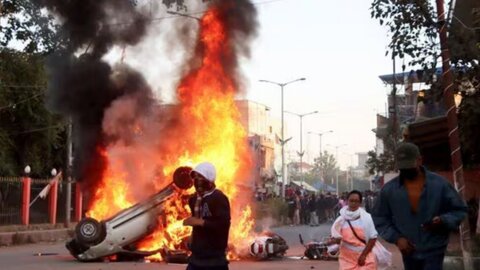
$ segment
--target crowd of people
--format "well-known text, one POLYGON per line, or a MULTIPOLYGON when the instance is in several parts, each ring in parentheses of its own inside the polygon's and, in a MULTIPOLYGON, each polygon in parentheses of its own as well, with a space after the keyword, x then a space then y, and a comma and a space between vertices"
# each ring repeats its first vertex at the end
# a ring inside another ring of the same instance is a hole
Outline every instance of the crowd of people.
MULTIPOLYGON (((298 188, 296 189, 291 186, 287 186, 285 194, 285 199, 288 205, 287 223, 293 226, 304 225, 317 226, 323 223, 329 222, 333 222, 338 215, 340 209, 347 205, 347 199, 348 191, 338 196, 329 192, 325 193, 309 193, 302 189, 298 188)), ((363 206, 367 212, 371 211, 378 193, 368 190, 363 193, 363 198, 364 196, 363 206)))

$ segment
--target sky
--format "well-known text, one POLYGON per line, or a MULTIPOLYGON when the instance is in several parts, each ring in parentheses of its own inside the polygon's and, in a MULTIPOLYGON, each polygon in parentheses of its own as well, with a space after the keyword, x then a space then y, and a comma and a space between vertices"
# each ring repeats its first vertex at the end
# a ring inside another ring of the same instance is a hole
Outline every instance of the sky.
MULTIPOLYGON (((285 88, 285 110, 301 114, 317 110, 319 114, 304 117, 303 139, 304 145, 312 158, 319 150, 319 136, 309 135, 308 132, 321 132, 331 130, 335 132, 323 136, 323 149, 335 154, 334 145, 347 145, 338 149, 338 155, 341 167, 349 166, 352 162, 352 156, 355 152, 364 152, 375 149, 375 137, 372 130, 376 125, 376 112, 384 113, 387 89, 377 76, 392 72, 392 59, 384 54, 388 43, 387 30, 369 16, 371 0, 339 0, 331 1, 309 0, 280 0, 258 5, 260 27, 259 36, 252 46, 252 57, 241 65, 249 82, 247 94, 247 98, 271 107, 272 117, 280 118, 281 107, 280 90, 278 86, 257 82, 262 79, 280 82, 286 82, 302 77, 307 80, 289 85, 285 88)), ((285 117, 288 130, 286 137, 294 137, 288 144, 289 149, 296 152, 299 148, 299 118, 286 113, 285 117)), ((356 156, 353 162, 356 165, 356 156)))
MULTIPOLYGON (((280 87, 269 84, 259 83, 261 79, 279 82, 287 82, 305 76, 305 81, 288 85, 285 89, 285 110, 301 114, 316 111, 320 113, 304 117, 303 140, 307 158, 313 159, 319 152, 319 138, 307 132, 321 132, 331 130, 335 132, 323 136, 323 149, 335 154, 334 146, 347 144, 339 149, 338 156, 341 168, 356 164, 355 153, 373 150, 375 146, 375 136, 371 129, 376 128, 376 113, 384 113, 388 90, 377 76, 392 73, 391 57, 384 56, 388 41, 386 29, 375 20, 370 18, 370 5, 372 0, 254 0, 258 9, 259 31, 258 36, 251 45, 251 58, 241 60, 241 68, 246 80, 246 89, 240 99, 246 98, 270 107, 271 117, 280 119, 281 104, 280 87)), ((168 103, 172 102, 173 92, 181 74, 182 64, 187 60, 195 39, 196 21, 181 16, 164 20, 156 20, 146 38, 140 44, 125 49, 124 56, 125 62, 142 72, 163 102, 168 103), (178 40, 178 33, 184 24, 191 33, 190 38, 178 40)), ((299 118, 286 113, 285 122, 287 129, 285 138, 293 137, 286 149, 294 154, 299 148, 299 118)), ((121 48, 114 48, 106 58, 115 63, 121 56, 121 48)), ((155 17, 172 17, 161 8, 155 17)), ((206 9, 201 6, 193 6, 188 10, 193 13, 206 9)), ((148 9, 150 0, 144 0, 139 3, 148 9)), ((293 154, 292 159, 299 158, 293 154)))

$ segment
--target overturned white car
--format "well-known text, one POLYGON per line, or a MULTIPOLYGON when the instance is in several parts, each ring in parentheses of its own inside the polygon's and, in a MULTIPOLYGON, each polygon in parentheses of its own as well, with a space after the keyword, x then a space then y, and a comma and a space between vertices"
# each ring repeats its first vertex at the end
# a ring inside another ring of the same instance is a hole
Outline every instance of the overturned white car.
POLYGON ((81 261, 93 261, 98 260, 104 257, 115 255, 126 258, 140 258, 160 252, 159 250, 147 252, 136 250, 136 243, 141 240, 146 236, 152 233, 157 226, 157 218, 165 202, 175 194, 177 188, 184 189, 188 189, 193 186, 193 182, 190 177, 191 167, 180 167, 174 173, 172 183, 146 200, 122 211, 107 220, 99 221, 92 218, 85 218, 78 223, 75 229, 75 237, 66 243, 66 247, 74 257, 81 261))

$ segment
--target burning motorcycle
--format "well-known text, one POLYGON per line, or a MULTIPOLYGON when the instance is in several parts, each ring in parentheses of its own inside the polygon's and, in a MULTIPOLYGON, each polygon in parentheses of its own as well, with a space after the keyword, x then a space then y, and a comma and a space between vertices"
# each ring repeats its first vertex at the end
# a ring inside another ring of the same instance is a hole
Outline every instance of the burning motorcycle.
POLYGON ((338 260, 339 252, 339 244, 329 244, 329 238, 325 238, 324 240, 320 242, 316 241, 312 241, 306 244, 305 244, 301 234, 299 234, 300 243, 305 247, 304 257, 302 255, 302 259, 305 257, 311 260, 338 260))
POLYGON ((270 232, 266 232, 261 235, 256 237, 253 241, 250 246, 249 252, 251 257, 258 260, 265 260, 275 258, 280 258, 284 256, 289 247, 284 239, 278 235, 270 232))

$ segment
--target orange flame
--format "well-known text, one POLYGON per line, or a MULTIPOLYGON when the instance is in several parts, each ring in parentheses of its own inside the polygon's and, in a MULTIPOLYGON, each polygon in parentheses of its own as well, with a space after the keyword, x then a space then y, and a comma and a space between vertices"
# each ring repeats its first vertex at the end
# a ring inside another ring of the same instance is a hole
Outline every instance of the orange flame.
MULTIPOLYGON (((222 10, 214 5, 201 19, 198 43, 201 53, 200 66, 189 73, 183 78, 177 90, 179 101, 179 113, 173 124, 167 130, 155 160, 164 167, 160 179, 171 179, 174 170, 180 166, 197 164, 204 161, 208 161, 214 164, 217 170, 216 186, 230 198, 232 222, 229 243, 237 246, 249 238, 254 224, 250 203, 251 199, 247 182, 251 167, 251 161, 247 145, 247 134, 240 122, 240 114, 233 100, 237 91, 233 77, 224 65, 225 58, 234 57, 234 48, 225 25, 222 10)), ((147 250, 154 250, 160 248, 176 249, 180 247, 183 240, 191 234, 191 227, 183 227, 183 220, 190 215, 190 210, 179 194, 165 203, 163 215, 159 217, 159 226, 155 232, 140 243, 139 248, 147 250)), ((121 166, 110 166, 114 163, 111 156, 107 155, 109 164, 101 185, 94 195, 92 206, 86 215, 98 219, 104 219, 131 205, 133 196, 130 192, 127 177, 122 171, 121 166)), ((153 183, 157 189, 164 187, 167 181, 153 183)), ((230 253, 229 258, 234 259, 239 257, 230 253)))

